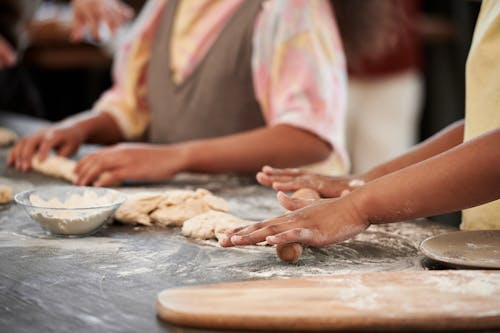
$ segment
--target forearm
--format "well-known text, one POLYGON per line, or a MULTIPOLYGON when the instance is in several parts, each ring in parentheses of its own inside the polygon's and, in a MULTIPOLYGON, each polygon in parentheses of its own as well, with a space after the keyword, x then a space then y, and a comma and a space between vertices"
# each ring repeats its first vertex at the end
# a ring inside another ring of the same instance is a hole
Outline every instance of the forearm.
POLYGON ((293 127, 285 125, 279 125, 272 127, 267 127, 229 136, 205 140, 199 140, 180 145, 189 152, 187 171, 197 172, 218 173, 233 172, 247 174, 255 173, 265 165, 270 165, 278 167, 295 167, 320 161, 326 159, 332 151, 330 145, 312 133, 293 127))
POLYGON ((394 159, 375 167, 367 173, 363 178, 368 181, 372 180, 430 158, 450 149, 462 143, 463 141, 464 125, 463 121, 459 121, 454 123, 430 138, 416 146, 406 153, 394 159))
POLYGON ((112 144, 125 140, 117 123, 112 116, 106 113, 100 113, 84 112, 68 118, 63 121, 62 125, 71 127, 78 131, 80 131, 83 137, 85 142, 104 144, 112 144))
POLYGON ((407 220, 455 211, 478 205, 500 198, 500 155, 497 150, 500 145, 500 129, 496 129, 477 138, 436 156, 378 179, 353 192, 349 196, 362 216, 371 223, 385 223, 407 220))

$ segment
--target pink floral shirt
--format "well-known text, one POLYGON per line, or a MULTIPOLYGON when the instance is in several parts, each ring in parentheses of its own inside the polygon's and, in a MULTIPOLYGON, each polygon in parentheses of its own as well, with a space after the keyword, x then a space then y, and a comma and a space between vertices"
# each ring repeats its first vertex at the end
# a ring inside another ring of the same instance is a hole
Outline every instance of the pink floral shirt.
MULTIPOLYGON (((329 3, 325 0, 269 0, 264 3, 254 27, 252 66, 255 93, 268 126, 286 124, 310 131, 330 143, 334 149, 334 159, 345 172, 349 165, 344 142, 344 121, 346 106, 346 66, 341 42, 329 3)), ((103 94, 94 107, 95 112, 109 112, 118 123, 125 137, 135 140, 144 133, 149 123, 149 112, 147 98, 146 76, 151 47, 159 21, 169 0, 149 0, 136 21, 129 36, 116 55, 113 72, 114 86, 103 94)), ((171 68, 175 82, 182 82, 200 62, 228 20, 242 2, 251 0, 182 0, 177 10, 171 42, 171 68)))

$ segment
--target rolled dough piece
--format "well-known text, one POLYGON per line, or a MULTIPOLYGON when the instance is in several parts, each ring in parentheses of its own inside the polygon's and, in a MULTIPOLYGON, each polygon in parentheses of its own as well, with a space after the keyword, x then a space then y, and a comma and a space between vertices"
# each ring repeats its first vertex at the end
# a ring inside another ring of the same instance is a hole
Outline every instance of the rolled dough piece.
POLYGON ((13 192, 12 188, 6 185, 0 185, 0 204, 5 204, 11 202, 13 198, 13 192))
POLYGON ((126 224, 140 224, 148 226, 152 226, 153 224, 149 214, 157 208, 163 198, 163 194, 159 193, 138 193, 128 198, 127 201, 122 204, 116 212, 114 217, 116 221, 126 224))
POLYGON ((16 133, 9 129, 0 127, 0 147, 3 146, 7 146, 13 143, 17 140, 18 137, 16 133))
POLYGON ((290 243, 288 244, 281 244, 277 245, 276 250, 276 252, 278 256, 281 260, 286 262, 293 263, 297 262, 302 254, 303 250, 303 246, 301 244, 297 243, 290 243))
POLYGON ((51 177, 60 178, 64 179, 71 182, 75 181, 77 177, 74 171, 76 166, 76 162, 67 158, 53 155, 47 157, 45 161, 41 162, 36 155, 32 160, 32 168, 36 171, 51 177))
POLYGON ((188 237, 205 240, 208 239, 217 239, 218 241, 222 239, 227 231, 240 227, 249 225, 256 222, 244 220, 230 214, 218 211, 210 211, 196 216, 184 222, 182 229, 182 234, 188 237))
POLYGON ((197 189, 195 192, 186 190, 175 190, 164 193, 163 198, 159 204, 157 209, 150 214, 151 219, 156 224, 164 226, 181 226, 187 220, 195 216, 212 210, 224 212, 228 212, 228 206, 225 200, 219 197, 214 196, 212 193, 204 189, 197 189))

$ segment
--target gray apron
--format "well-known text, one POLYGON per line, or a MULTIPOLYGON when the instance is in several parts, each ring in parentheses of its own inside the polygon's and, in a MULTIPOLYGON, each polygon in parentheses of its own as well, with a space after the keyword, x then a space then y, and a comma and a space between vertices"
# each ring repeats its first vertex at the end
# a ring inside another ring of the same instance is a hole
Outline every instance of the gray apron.
POLYGON ((255 21, 261 9, 261 0, 247 0, 243 2, 223 29, 205 57, 181 84, 176 85, 172 79, 170 68, 170 39, 178 0, 169 0, 158 27, 156 34, 147 75, 148 101, 151 114, 150 126, 148 131, 149 141, 153 143, 172 143, 198 139, 210 138, 228 135, 265 126, 265 122, 254 92, 251 64, 252 52, 252 43, 255 21))

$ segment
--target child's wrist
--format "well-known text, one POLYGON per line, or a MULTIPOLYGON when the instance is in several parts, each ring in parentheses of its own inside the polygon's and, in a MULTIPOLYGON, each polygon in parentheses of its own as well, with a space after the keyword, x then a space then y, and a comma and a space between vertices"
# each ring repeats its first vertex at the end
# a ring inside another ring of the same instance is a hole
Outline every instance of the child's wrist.
POLYGON ((351 203, 361 223, 368 225, 372 223, 372 219, 371 215, 372 213, 373 201, 370 196, 370 191, 367 191, 365 186, 358 189, 358 190, 351 193, 347 196, 351 203))

